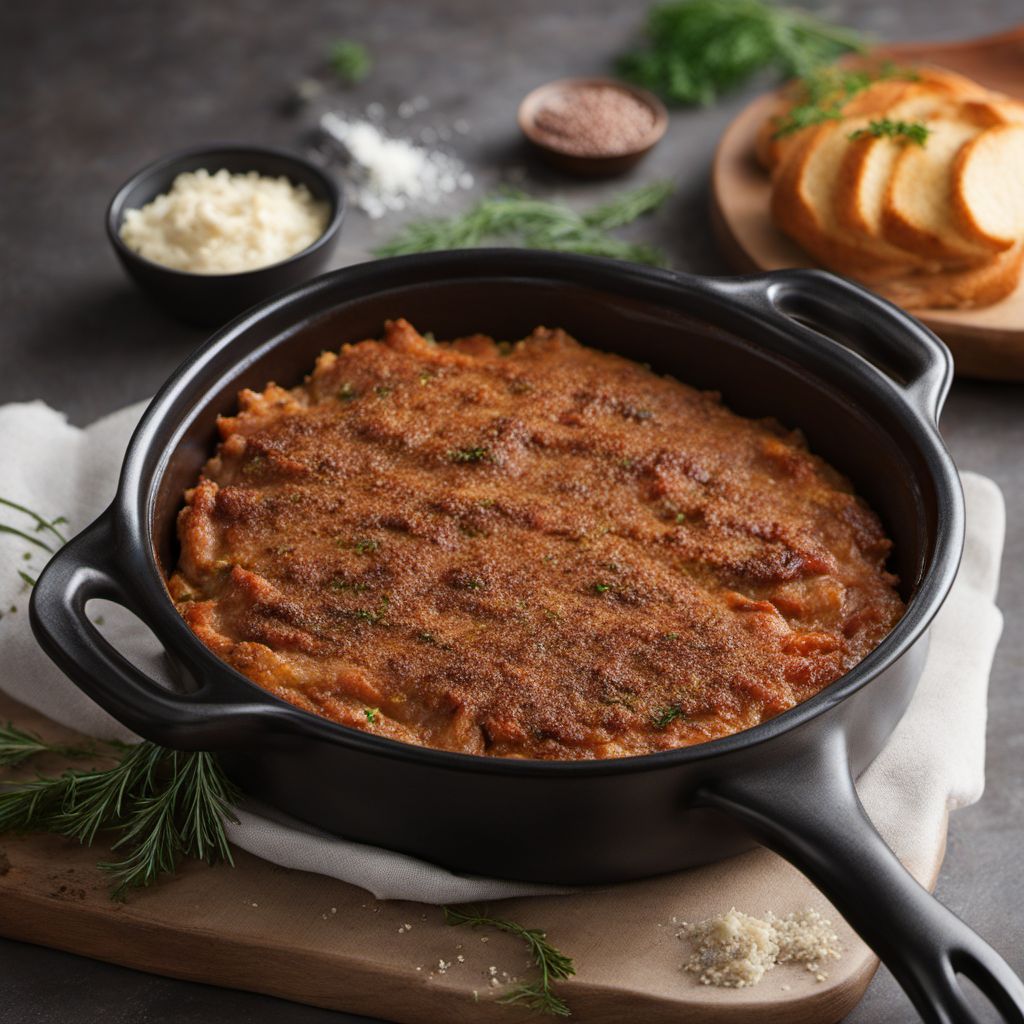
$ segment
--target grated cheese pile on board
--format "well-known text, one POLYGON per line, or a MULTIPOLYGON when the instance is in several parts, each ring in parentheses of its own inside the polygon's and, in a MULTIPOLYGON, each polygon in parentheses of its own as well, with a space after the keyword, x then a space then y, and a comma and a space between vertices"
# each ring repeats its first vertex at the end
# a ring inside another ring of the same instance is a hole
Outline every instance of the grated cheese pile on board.
POLYGON ((119 234, 126 245, 144 258, 176 270, 202 274, 228 274, 252 270, 279 262, 305 249, 324 233, 329 213, 328 204, 315 200, 305 186, 292 184, 286 177, 264 177, 257 173, 231 174, 223 168, 212 174, 204 169, 178 174, 168 192, 160 195, 140 209, 127 209, 119 234))
POLYGON ((374 219, 410 206, 435 203, 455 190, 472 188, 473 178, 459 158, 442 151, 418 146, 406 139, 389 136, 383 129, 368 120, 344 118, 328 111, 320 120, 321 130, 343 149, 347 158, 346 179, 348 195, 358 207, 374 219))
POLYGON ((755 918, 731 908, 727 914, 692 924, 683 924, 678 937, 691 941, 693 953, 683 966, 683 970, 697 974, 701 984, 735 988, 747 987, 759 983, 766 972, 782 962, 803 963, 819 982, 828 977, 821 966, 823 961, 838 959, 841 951, 840 942, 829 921, 810 908, 781 917, 768 913, 764 919, 755 918))

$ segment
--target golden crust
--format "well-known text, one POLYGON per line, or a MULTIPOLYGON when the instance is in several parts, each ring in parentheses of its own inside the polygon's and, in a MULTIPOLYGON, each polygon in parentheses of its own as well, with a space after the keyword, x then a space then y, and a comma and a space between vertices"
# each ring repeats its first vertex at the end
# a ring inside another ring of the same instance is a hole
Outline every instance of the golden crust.
POLYGON ((435 345, 398 320, 383 337, 324 355, 302 387, 242 393, 239 414, 220 420, 221 444, 180 514, 181 560, 168 586, 189 626, 217 655, 284 700, 349 726, 423 745, 502 756, 579 759, 635 754, 692 744, 749 727, 816 693, 873 649, 903 612, 885 563, 890 546, 877 519, 841 476, 807 451, 799 435, 732 415, 717 400, 627 360, 580 346, 561 331, 541 329, 512 346, 480 336, 435 345))

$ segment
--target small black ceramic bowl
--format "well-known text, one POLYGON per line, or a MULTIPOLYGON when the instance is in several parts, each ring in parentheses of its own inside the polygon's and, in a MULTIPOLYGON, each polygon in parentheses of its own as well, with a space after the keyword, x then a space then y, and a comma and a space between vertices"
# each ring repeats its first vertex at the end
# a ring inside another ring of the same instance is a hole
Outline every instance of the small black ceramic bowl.
POLYGON ((114 250, 127 272, 156 303, 180 320, 205 326, 222 324, 266 297, 309 279, 323 270, 336 244, 344 212, 343 194, 329 174, 311 162, 285 150, 261 147, 225 145, 188 149, 161 159, 138 171, 118 190, 107 209, 107 232, 114 250), (304 185, 315 199, 329 203, 329 217, 324 232, 310 246, 284 260, 256 269, 232 274, 200 274, 173 269, 151 261, 127 247, 119 233, 126 210, 140 208, 168 190, 178 174, 203 168, 213 173, 223 168, 232 173, 256 172, 269 177, 286 177, 295 185, 304 185))

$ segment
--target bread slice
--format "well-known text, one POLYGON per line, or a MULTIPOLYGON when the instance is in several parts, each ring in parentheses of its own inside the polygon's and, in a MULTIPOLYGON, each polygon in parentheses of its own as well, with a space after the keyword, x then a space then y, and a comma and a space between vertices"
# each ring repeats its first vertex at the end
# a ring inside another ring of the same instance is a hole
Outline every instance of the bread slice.
POLYGON ((928 121, 929 134, 925 145, 903 145, 894 162, 884 197, 881 219, 882 236, 892 244, 918 253, 923 257, 965 266, 984 262, 995 252, 1008 247, 984 244, 973 240, 961 233, 953 209, 953 163, 960 149, 985 130, 967 120, 939 118, 928 121))
POLYGON ((968 309, 985 307, 1006 298, 1018 287, 1024 265, 1024 246, 1017 244, 1013 248, 991 258, 985 263, 965 270, 947 270, 935 273, 924 272, 896 277, 887 281, 873 284, 873 288, 881 295, 910 310, 935 309, 968 309))
POLYGON ((977 243, 994 248, 1008 248, 1024 237, 1024 124, 1004 124, 985 130, 963 146, 956 156, 952 171, 952 204, 954 220, 962 235, 977 243))

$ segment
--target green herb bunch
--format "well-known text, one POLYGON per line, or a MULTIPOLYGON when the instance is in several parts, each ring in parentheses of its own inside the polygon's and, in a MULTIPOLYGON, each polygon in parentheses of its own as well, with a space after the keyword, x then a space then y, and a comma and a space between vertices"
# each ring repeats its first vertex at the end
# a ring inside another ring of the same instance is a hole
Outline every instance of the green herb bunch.
POLYGON ((114 742, 78 748, 48 743, 36 735, 10 725, 0 726, 0 767, 14 767, 43 752, 71 757, 101 756, 117 758, 112 767, 65 771, 59 776, 41 777, 25 782, 0 784, 0 832, 48 832, 72 838, 90 846, 101 832, 113 838, 111 849, 122 857, 99 865, 113 878, 112 898, 124 899, 130 888, 150 885, 162 875, 172 874, 181 858, 191 857, 211 864, 220 861, 233 862, 225 831, 225 821, 236 821, 232 808, 240 798, 211 754, 174 751, 146 742, 130 746, 114 742))
POLYGON ((443 910, 446 923, 454 926, 491 927, 521 939, 526 943, 536 966, 541 973, 537 982, 518 984, 498 999, 500 1003, 521 1005, 530 1011, 563 1017, 571 1016, 571 1010, 564 1000, 553 991, 553 984, 571 977, 575 972, 573 960, 550 944, 544 931, 525 927, 507 919, 491 917, 476 908, 461 909, 445 906, 443 910))
POLYGON ((759 72, 770 69, 786 77, 801 76, 847 52, 864 50, 863 38, 854 31, 827 23, 802 10, 755 0, 675 0, 652 7, 648 17, 646 44, 618 59, 618 71, 629 79, 656 92, 674 104, 710 104, 723 92, 737 87, 759 72))
POLYGON ((664 255, 654 248, 621 240, 610 233, 661 206, 673 190, 670 182, 659 182, 629 191, 582 214, 562 204, 534 198, 520 192, 510 191, 485 197, 464 213, 452 217, 428 219, 409 223, 394 239, 375 250, 380 257, 441 250, 472 248, 497 240, 523 247, 610 257, 641 263, 662 264, 664 255))

